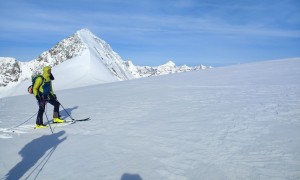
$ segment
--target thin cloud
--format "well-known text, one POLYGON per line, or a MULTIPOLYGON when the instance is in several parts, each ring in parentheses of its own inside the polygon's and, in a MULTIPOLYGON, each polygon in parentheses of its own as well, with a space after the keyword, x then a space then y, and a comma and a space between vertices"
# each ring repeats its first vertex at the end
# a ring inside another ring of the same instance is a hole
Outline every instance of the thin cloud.
MULTIPOLYGON (((279 2, 263 1, 247 1, 230 0, 225 2, 205 0, 198 1, 192 0, 141 1, 135 0, 124 1, 118 0, 96 0, 80 1, 62 0, 58 2, 42 1, 17 1, 1 1, 0 22, 0 39, 2 44, 12 44, 12 42, 20 42, 29 46, 34 46, 38 43, 46 42, 53 44, 62 39, 67 37, 82 28, 88 28, 98 36, 104 39, 114 47, 116 43, 118 51, 124 52, 128 52, 127 46, 138 47, 140 53, 149 51, 147 49, 141 50, 141 46, 150 47, 153 49, 161 44, 165 47, 175 47, 175 43, 189 45, 190 42, 199 49, 206 47, 202 39, 207 41, 221 43, 225 45, 229 43, 224 40, 229 36, 232 44, 244 41, 248 42, 253 39, 257 42, 265 43, 264 39, 277 39, 286 44, 285 47, 298 47, 294 40, 300 38, 300 12, 300 6, 296 6, 298 1, 288 0, 290 1, 283 0, 279 2)), ((190 50, 185 49, 184 55, 189 54, 194 55, 190 50)), ((157 48, 158 54, 164 54, 161 49, 157 48)), ((192 57, 186 57, 186 59, 192 59, 192 57)))
MULTIPOLYGON (((0 27, 1 29, 13 31, 31 31, 35 32, 39 31, 58 32, 74 30, 75 27, 81 27, 94 26, 96 24, 104 29, 113 30, 115 27, 117 32, 120 28, 126 31, 130 31, 139 33, 148 32, 160 32, 181 33, 199 33, 230 34, 258 35, 265 36, 292 37, 299 38, 299 31, 287 28, 273 27, 261 27, 260 22, 249 19, 247 24, 239 24, 231 22, 225 14, 228 8, 233 9, 253 9, 253 6, 244 6, 238 3, 235 5, 229 6, 225 4, 212 11, 198 17, 186 15, 182 16, 178 15, 166 15, 164 16, 152 14, 144 14, 126 11, 118 13, 114 12, 98 12, 94 11, 90 12, 85 10, 67 10, 39 9, 33 5, 23 3, 15 7, 15 12, 21 12, 20 14, 2 17, 0 27)), ((180 0, 175 2, 176 8, 183 7, 188 8, 192 7, 209 6, 217 6, 217 4, 209 2, 202 3, 198 3, 195 1, 184 1, 180 0)), ((263 8, 260 6, 254 7, 258 9, 263 8)), ((200 11, 204 8, 202 7, 199 11, 200 11)), ((13 3, 15 6, 17 3, 13 3)))

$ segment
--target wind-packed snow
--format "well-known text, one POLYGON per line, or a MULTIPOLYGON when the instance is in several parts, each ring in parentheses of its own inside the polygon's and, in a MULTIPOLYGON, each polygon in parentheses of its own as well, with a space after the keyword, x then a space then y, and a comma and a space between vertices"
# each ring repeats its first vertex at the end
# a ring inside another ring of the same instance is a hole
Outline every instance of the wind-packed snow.
MULTIPOLYGON (((54 134, 48 129, 33 130, 37 108, 35 98, 30 95, 5 98, 0 99, 0 178, 17 179, 117 179, 125 180, 132 179, 192 180, 197 179, 300 179, 300 59, 290 59, 241 65, 155 77, 90 86, 82 88, 55 91, 59 100, 73 118, 91 117, 90 121, 80 122, 70 125, 52 125, 54 134)), ((62 81, 68 84, 69 79, 58 75, 59 69, 54 70, 55 81, 62 81)), ((52 105, 47 105, 47 115, 51 119, 53 109, 52 105)), ((68 119, 68 115, 61 109, 61 114, 68 119)))

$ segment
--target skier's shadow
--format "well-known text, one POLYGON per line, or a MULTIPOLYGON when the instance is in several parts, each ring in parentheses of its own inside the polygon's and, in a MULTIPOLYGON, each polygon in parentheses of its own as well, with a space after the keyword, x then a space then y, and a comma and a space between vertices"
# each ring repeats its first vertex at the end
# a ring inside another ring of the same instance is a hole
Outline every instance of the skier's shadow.
POLYGON ((121 180, 142 180, 142 179, 139 174, 134 174, 124 173, 121 178, 121 180))
POLYGON ((62 139, 58 139, 65 134, 65 131, 61 131, 56 133, 48 135, 43 135, 43 136, 33 140, 24 146, 19 153, 20 154, 22 158, 21 162, 20 162, 11 169, 6 175, 6 180, 12 180, 19 179, 28 171, 34 166, 36 165, 36 167, 29 173, 25 179, 36 179, 39 174, 48 161, 58 145, 65 140, 66 140, 67 137, 63 137, 62 139), (40 161, 40 162, 37 166, 36 164, 43 156, 45 157, 40 161), (30 178, 30 176, 35 176, 35 178, 30 178), (45 153, 49 150, 50 150, 47 154, 45 153))
POLYGON ((72 108, 67 108, 64 110, 65 109, 61 110, 60 109, 60 114, 62 119, 65 119, 71 116, 68 115, 72 115, 72 111, 79 108, 77 107, 79 106, 76 106, 72 108))

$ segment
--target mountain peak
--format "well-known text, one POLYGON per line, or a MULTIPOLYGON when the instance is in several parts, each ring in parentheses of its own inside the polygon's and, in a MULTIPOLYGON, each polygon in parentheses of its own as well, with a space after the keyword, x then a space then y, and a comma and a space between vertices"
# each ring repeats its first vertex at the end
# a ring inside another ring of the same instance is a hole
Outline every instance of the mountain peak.
POLYGON ((91 38, 89 37, 96 39, 101 39, 99 38, 95 35, 88 29, 84 28, 85 29, 81 29, 77 31, 76 30, 75 37, 76 35, 80 37, 84 37, 91 38))
POLYGON ((82 33, 86 33, 93 34, 89 29, 85 28, 81 29, 75 32, 81 34, 82 33))
POLYGON ((164 64, 164 66, 175 67, 176 65, 174 62, 170 60, 169 62, 168 60, 168 62, 164 64))
POLYGON ((28 82, 22 82, 25 80, 30 80, 32 75, 41 73, 43 66, 49 66, 54 67, 53 70, 57 79, 54 84, 57 89, 64 89, 91 85, 101 83, 112 82, 120 80, 126 80, 133 79, 132 75, 125 65, 121 57, 115 52, 112 49, 107 43, 95 35, 88 29, 82 29, 75 32, 74 34, 67 38, 62 40, 49 50, 44 52, 32 61, 21 63, 12 58, 0 58, 0 97, 1 95, 1 91, 10 94, 14 93, 19 94, 26 92, 17 92, 17 91, 10 93, 10 88, 14 86, 28 86, 28 82), (65 83, 63 79, 69 79, 65 83), (81 72, 77 72, 79 68, 81 72))

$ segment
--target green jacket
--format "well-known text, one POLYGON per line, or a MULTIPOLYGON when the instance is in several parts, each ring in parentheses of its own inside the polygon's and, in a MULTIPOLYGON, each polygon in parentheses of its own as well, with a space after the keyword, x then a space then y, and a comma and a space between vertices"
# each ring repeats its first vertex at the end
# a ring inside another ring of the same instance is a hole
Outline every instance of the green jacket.
POLYGON ((50 78, 50 74, 52 74, 48 71, 52 69, 51 68, 50 66, 45 66, 43 69, 43 73, 42 75, 44 79, 44 80, 40 77, 37 78, 34 84, 33 89, 33 94, 36 96, 42 95, 46 97, 50 94, 54 95, 54 93, 52 87, 52 83, 50 78))

